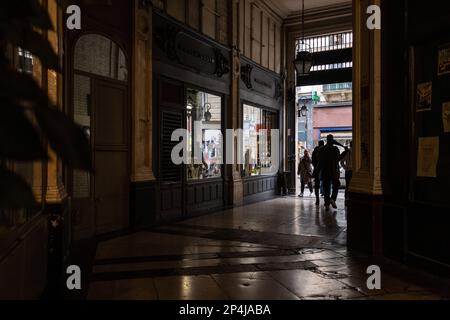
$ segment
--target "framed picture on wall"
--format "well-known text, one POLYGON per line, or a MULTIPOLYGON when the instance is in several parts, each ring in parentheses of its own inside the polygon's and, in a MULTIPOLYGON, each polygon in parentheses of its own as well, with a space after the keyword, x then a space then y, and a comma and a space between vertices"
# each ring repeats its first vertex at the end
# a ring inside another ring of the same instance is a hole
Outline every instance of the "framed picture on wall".
POLYGON ((437 176, 437 169, 439 158, 439 137, 419 137, 418 141, 417 162, 417 177, 436 178, 437 176))
POLYGON ((450 102, 447 102, 443 104, 442 109, 442 117, 443 123, 444 133, 450 133, 450 102))
POLYGON ((439 47, 438 58, 438 74, 439 76, 447 74, 450 74, 450 44, 449 44, 439 47))
POLYGON ((425 83, 421 83, 417 85, 417 91, 416 110, 417 112, 430 111, 432 108, 432 95, 433 87, 432 82, 427 82, 425 83))

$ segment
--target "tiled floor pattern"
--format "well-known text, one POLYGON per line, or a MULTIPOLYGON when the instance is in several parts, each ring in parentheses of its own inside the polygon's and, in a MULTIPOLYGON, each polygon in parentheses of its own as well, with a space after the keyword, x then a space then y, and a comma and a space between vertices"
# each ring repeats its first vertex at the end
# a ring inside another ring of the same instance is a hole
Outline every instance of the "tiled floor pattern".
POLYGON ((299 199, 292 197, 284 197, 188 220, 181 223, 163 227, 150 231, 144 231, 102 242, 98 245, 90 282, 88 299, 133 299, 144 300, 165 299, 208 300, 221 299, 248 300, 350 299, 439 299, 440 297, 423 288, 388 274, 382 273, 382 290, 370 291, 366 285, 367 276, 366 269, 371 263, 370 259, 347 251, 345 247, 346 218, 343 202, 339 201, 340 210, 327 211, 323 208, 316 208, 312 198, 299 199))

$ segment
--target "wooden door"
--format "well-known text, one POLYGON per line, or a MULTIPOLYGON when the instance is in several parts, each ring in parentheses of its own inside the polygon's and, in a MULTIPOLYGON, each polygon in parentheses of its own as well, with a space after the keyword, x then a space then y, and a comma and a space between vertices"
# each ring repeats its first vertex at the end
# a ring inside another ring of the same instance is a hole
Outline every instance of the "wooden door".
POLYGON ((185 165, 176 165, 172 162, 171 155, 172 149, 180 142, 171 141, 172 134, 174 130, 186 127, 185 123, 184 100, 184 88, 181 83, 171 80, 163 78, 159 78, 157 91, 158 117, 158 123, 157 125, 159 133, 158 146, 158 177, 160 190, 158 197, 158 205, 161 222, 169 222, 179 219, 184 216, 184 185, 183 180, 185 165))
POLYGON ((183 122, 184 116, 182 110, 166 110, 168 109, 160 111, 160 118, 161 130, 160 134, 161 138, 160 143, 160 177, 161 191, 160 204, 161 218, 163 222, 169 222, 181 218, 184 213, 184 191, 183 174, 185 166, 183 165, 175 165, 172 161, 171 157, 172 149, 180 142, 171 141, 172 132, 183 127, 183 122))
POLYGON ((94 185, 95 229, 95 234, 101 234, 127 228, 129 224, 129 156, 128 109, 127 86, 117 81, 93 79, 93 146, 95 170, 94 185))

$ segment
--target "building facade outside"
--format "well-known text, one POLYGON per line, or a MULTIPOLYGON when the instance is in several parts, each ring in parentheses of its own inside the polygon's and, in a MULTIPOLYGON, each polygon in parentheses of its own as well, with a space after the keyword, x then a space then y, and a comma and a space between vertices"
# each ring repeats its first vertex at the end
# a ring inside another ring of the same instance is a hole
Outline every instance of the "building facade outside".
POLYGON ((352 83, 337 84, 303 87, 297 88, 297 100, 299 101, 297 105, 297 134, 297 144, 298 154, 302 154, 304 149, 313 150, 320 140, 326 140, 326 136, 330 134, 334 135, 336 140, 344 145, 348 145, 352 138, 352 132, 353 128, 352 123, 353 118, 352 109, 352 83), (307 108, 306 116, 302 115, 301 109, 304 102, 307 108))

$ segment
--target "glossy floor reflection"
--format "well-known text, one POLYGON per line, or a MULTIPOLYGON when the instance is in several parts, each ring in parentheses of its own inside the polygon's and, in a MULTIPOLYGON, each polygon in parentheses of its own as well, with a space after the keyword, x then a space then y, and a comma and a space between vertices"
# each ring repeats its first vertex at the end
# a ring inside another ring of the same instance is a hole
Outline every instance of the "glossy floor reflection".
POLYGON ((367 277, 366 268, 373 263, 369 258, 347 251, 345 246, 346 232, 346 217, 343 200, 338 201, 339 210, 328 211, 321 207, 316 207, 312 198, 283 197, 205 216, 148 231, 144 231, 102 242, 98 244, 89 284, 88 299, 134 299, 145 300, 162 299, 166 300, 181 299, 291 300, 310 299, 441 299, 426 289, 387 273, 382 273, 382 290, 369 290, 366 285, 367 277))

